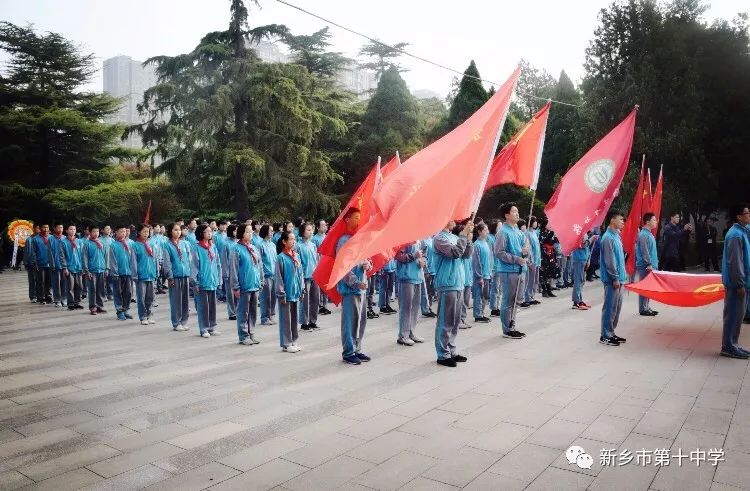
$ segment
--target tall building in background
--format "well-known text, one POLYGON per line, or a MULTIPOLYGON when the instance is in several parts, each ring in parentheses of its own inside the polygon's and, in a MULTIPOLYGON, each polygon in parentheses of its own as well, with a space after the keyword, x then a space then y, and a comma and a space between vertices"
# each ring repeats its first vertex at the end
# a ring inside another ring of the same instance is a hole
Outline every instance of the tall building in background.
MULTIPOLYGON (((143 67, 141 62, 133 59, 128 56, 117 56, 103 61, 103 89, 105 93, 121 99, 122 104, 119 110, 108 118, 108 123, 119 123, 128 125, 140 123, 142 120, 138 113, 137 105, 142 102, 144 91, 156 84, 156 76, 152 66, 143 67)), ((141 148, 142 144, 139 136, 131 135, 128 139, 122 142, 125 146, 133 148, 141 148)))

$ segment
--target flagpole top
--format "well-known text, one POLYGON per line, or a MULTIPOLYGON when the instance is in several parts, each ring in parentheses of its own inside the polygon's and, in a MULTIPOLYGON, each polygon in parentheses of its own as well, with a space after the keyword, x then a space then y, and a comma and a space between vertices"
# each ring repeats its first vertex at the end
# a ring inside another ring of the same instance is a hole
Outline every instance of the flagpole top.
POLYGON ((634 106, 634 110, 636 110, 636 112, 639 108, 640 107, 639 104, 635 104, 634 106))

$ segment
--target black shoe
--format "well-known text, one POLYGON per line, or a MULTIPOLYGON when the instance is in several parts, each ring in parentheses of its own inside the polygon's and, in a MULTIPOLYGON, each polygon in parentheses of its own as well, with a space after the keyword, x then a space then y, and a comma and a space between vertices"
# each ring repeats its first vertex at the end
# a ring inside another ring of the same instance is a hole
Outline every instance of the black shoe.
POLYGON ((72 311, 77 309, 75 305, 69 305, 67 308, 67 310, 72 311))
POLYGON ((656 314, 651 311, 647 311, 649 312, 642 312, 638 315, 645 316, 655 316, 656 314))
POLYGON ((356 353, 355 356, 362 362, 367 362, 371 361, 371 358, 367 355, 363 353, 356 353))
POLYGON ((525 337, 526 335, 525 333, 520 331, 514 330, 515 333, 516 331, 516 333, 521 335, 521 337, 525 337))
POLYGON ((750 317, 746 317, 743 319, 743 323, 746 324, 750 324, 750 317))
POLYGON ((324 307, 323 307, 319 309, 319 314, 322 315, 330 315, 332 312, 328 309, 324 307))
POLYGON ((306 331, 311 331, 313 329, 310 325, 306 324, 304 324, 301 326, 301 330, 306 331))
POLYGON ((360 365, 361 363, 360 359, 355 355, 351 355, 343 358, 343 362, 354 365, 360 365))
POLYGON ((512 330, 507 333, 503 333, 502 336, 503 338, 516 339, 521 339, 525 336, 524 335, 517 331, 512 330))
POLYGON ((523 302, 519 304, 520 309, 521 308, 529 308, 531 305, 531 303, 527 302, 523 302))
POLYGON ((617 341, 617 342, 623 344, 621 343, 626 343, 626 339, 624 338, 622 338, 616 335, 613 335, 612 338, 613 339, 617 341))
POLYGON ((749 356, 743 353, 736 350, 725 350, 723 348, 719 355, 723 356, 738 359, 747 359, 750 357, 749 356))
POLYGON ((610 338, 608 338, 600 337, 600 343, 603 344, 610 346, 619 346, 620 344, 614 337, 610 338))
POLYGON ((475 317, 474 320, 478 323, 487 323, 491 320, 485 317, 475 317))
POLYGON ((491 311, 490 315, 494 317, 499 317, 500 315, 500 310, 498 309, 496 309, 491 311))
POLYGON ((532 305, 537 305, 541 304, 541 302, 537 300, 533 300, 530 302, 528 302, 532 305))
POLYGON ((651 315, 654 316, 658 315, 659 312, 658 311, 650 310, 651 315))
POLYGON ((374 310, 370 308, 367 312, 367 318, 370 319, 374 319, 379 317, 379 315, 378 314, 374 312, 374 310))
POLYGON ((542 292, 542 294, 543 298, 549 298, 550 296, 550 295, 546 290, 542 292))
POLYGON ((449 359, 439 359, 437 360, 437 364, 448 367, 455 367, 457 366, 457 362, 452 358, 447 358, 449 359))
POLYGON ((451 359, 458 363, 465 362, 467 361, 467 357, 460 355, 454 355, 451 359))
POLYGON ((229 316, 228 319, 231 320, 235 320, 238 318, 235 316, 229 316))
POLYGON ((431 310, 426 313, 422 313, 423 317, 430 318, 434 318, 438 316, 431 310))
POLYGON ((96 313, 100 314, 103 313, 107 313, 107 311, 105 309, 97 307, 96 309, 96 313))
POLYGON ((320 328, 316 323, 313 323, 309 324, 310 327, 315 330, 316 329, 320 329, 320 328))
POLYGON ((549 297, 556 298, 557 296, 550 291, 549 291, 547 296, 549 297))

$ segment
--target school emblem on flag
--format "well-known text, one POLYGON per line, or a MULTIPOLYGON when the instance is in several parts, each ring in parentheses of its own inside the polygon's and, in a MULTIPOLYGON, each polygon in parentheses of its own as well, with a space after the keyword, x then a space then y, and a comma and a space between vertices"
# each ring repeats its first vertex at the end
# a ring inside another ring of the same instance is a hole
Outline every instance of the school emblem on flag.
POLYGON ((605 191, 614 176, 614 162, 610 159, 601 159, 593 162, 588 166, 584 174, 584 180, 586 185, 592 192, 601 193, 605 191))

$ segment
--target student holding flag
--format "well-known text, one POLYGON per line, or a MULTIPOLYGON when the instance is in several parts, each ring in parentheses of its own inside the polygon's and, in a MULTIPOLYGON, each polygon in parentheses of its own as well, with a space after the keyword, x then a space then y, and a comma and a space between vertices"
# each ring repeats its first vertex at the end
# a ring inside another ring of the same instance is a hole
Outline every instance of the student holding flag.
POLYGON ((169 288, 168 288, 170 307, 170 317, 172 325, 174 331, 187 331, 189 316, 189 282, 191 274, 191 248, 188 242, 182 238, 182 229, 178 223, 171 223, 167 229, 169 239, 164 246, 164 260, 163 265, 169 288))

